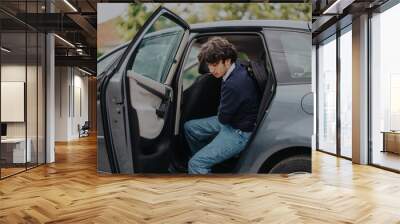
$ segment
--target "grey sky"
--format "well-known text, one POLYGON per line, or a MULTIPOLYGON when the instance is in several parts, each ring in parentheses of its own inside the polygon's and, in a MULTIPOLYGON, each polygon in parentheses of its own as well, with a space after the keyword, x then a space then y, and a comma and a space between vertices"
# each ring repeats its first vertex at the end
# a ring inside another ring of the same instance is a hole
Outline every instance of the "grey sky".
POLYGON ((122 15, 123 13, 127 8, 129 4, 127 3, 98 3, 97 8, 97 23, 100 24, 108 20, 118 16, 122 15))

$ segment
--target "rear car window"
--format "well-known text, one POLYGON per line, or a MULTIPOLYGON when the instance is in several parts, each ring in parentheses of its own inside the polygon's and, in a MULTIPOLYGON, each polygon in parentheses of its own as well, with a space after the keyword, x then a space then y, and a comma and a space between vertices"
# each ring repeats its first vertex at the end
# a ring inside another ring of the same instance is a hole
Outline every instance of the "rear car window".
POLYGON ((311 83, 311 54, 312 42, 311 33, 291 31, 273 30, 265 30, 264 33, 266 37, 268 47, 271 57, 277 80, 278 83, 283 84, 311 83))

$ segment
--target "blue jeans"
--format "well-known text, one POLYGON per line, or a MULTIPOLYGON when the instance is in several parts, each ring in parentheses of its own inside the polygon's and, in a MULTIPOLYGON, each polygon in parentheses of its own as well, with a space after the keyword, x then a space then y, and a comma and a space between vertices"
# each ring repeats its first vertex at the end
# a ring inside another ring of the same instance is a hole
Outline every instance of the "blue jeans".
POLYGON ((193 157, 189 160, 188 167, 189 174, 206 174, 210 172, 212 166, 230 158, 240 153, 244 148, 252 132, 244 132, 238 129, 235 129, 228 125, 221 124, 216 116, 206 118, 191 120, 184 124, 185 136, 191 150, 193 157))

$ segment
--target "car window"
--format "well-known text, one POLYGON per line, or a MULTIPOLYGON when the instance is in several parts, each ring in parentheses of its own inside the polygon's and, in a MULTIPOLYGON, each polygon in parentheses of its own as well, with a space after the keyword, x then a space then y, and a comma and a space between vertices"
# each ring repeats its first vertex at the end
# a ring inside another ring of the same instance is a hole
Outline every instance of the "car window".
MULTIPOLYGON (((199 63, 197 57, 201 49, 197 46, 193 46, 190 51, 188 59, 185 62, 184 69, 182 77, 183 83, 183 91, 184 91, 190 87, 194 82, 201 74, 198 71, 199 63)), ((244 60, 248 60, 249 58, 247 54, 243 52, 238 52, 238 58, 244 60)))
POLYGON ((131 68, 127 68, 133 70, 135 74, 139 74, 159 82, 163 82, 164 81, 173 61, 181 39, 184 32, 184 29, 175 23, 163 16, 160 16, 154 24, 150 28, 145 35, 138 48, 131 68))
POLYGON ((278 83, 311 83, 311 33, 295 32, 286 31, 268 30, 264 31, 266 36, 268 47, 278 83))
POLYGON ((200 76, 199 72, 198 71, 199 61, 198 63, 197 54, 198 56, 200 50, 198 46, 193 46, 190 51, 188 59, 185 62, 184 69, 182 77, 183 83, 183 90, 185 90, 191 86, 198 76, 200 76))
POLYGON ((97 64, 97 74, 100 74, 104 72, 109 66, 110 65, 118 58, 122 55, 122 54, 126 48, 126 46, 123 47, 115 51, 110 53, 111 54, 104 56, 106 57, 101 58, 101 59, 97 64))

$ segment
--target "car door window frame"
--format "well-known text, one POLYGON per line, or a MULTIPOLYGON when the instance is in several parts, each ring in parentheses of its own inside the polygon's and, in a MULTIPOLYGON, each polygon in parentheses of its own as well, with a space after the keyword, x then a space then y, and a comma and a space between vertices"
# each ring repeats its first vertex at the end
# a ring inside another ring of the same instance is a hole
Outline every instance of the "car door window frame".
MULTIPOLYGON (((167 9, 160 6, 145 23, 143 27, 130 43, 118 62, 112 72, 103 82, 103 84, 100 90, 100 101, 103 124, 105 143, 106 141, 107 154, 109 154, 110 166, 113 173, 120 173, 120 167, 117 153, 128 150, 131 151, 135 150, 135 142, 131 139, 132 133, 131 134, 132 129, 130 119, 127 114, 129 113, 129 102, 127 76, 126 66, 130 58, 129 56, 134 52, 146 33, 157 19, 162 15, 170 19, 187 30, 191 29, 187 23, 167 9), (120 126, 124 128, 115 134, 114 129, 120 126)), ((129 164, 124 166, 125 172, 134 172, 134 168, 129 164)))
POLYGON ((97 70, 97 74, 99 75, 107 71, 120 59, 127 47, 127 43, 123 45, 118 47, 112 51, 99 58, 97 62, 97 65, 103 62, 111 57, 113 57, 113 60, 112 60, 104 66, 104 67, 101 71, 97 70))
POLYGON ((144 26, 148 26, 140 35, 140 37, 135 36, 135 37, 131 42, 129 46, 127 51, 125 51, 124 59, 120 61, 120 65, 117 66, 124 68, 125 77, 127 73, 127 68, 132 64, 134 60, 139 47, 148 31, 161 16, 163 16, 169 19, 177 25, 183 27, 184 33, 181 38, 180 42, 177 43, 177 49, 175 54, 173 58, 177 59, 173 62, 165 76, 165 78, 159 83, 169 84, 171 79, 170 76, 171 71, 174 70, 174 65, 179 58, 176 57, 180 55, 182 46, 185 42, 185 39, 188 39, 188 36, 190 29, 189 25, 183 20, 178 17, 174 16, 168 9, 162 8, 155 18, 149 23, 146 22, 144 26), (136 43, 139 38, 141 40, 136 44, 136 43), (184 26, 181 24, 183 22, 184 26))
MULTIPOLYGON (((178 70, 175 72, 179 75, 174 85, 177 86, 176 102, 176 114, 174 127, 174 135, 179 135, 180 128, 181 110, 181 104, 183 92, 183 76, 184 68, 185 64, 189 57, 193 44, 200 38, 210 36, 215 36, 238 35, 257 35, 262 41, 265 53, 266 53, 266 62, 265 60, 267 72, 272 75, 272 77, 274 84, 274 89, 276 86, 276 76, 275 71, 273 68, 272 60, 269 51, 265 36, 265 35, 262 31, 232 31, 210 32, 198 33, 192 34, 189 38, 187 46, 184 53, 182 55, 182 59, 179 66, 178 70)), ((256 129, 258 128, 258 123, 256 129)))
MULTIPOLYGON (((176 57, 179 49, 185 36, 185 32, 186 32, 184 28, 181 28, 183 29, 177 32, 182 32, 181 36, 178 33, 180 41, 178 41, 171 43, 175 46, 168 46, 168 51, 166 55, 166 56, 170 57, 163 61, 161 76, 157 78, 149 76, 144 74, 140 74, 160 83, 164 83, 168 76, 173 63, 174 63, 176 57)), ((158 38, 171 38, 171 36, 174 36, 178 34, 175 32, 170 32, 172 33, 158 34, 160 35, 151 36, 147 38, 143 38, 135 51, 131 56, 130 61, 127 65, 128 69, 133 69, 135 65, 135 62, 137 58, 140 48, 145 41, 150 41, 154 40, 158 38)), ((178 24, 176 24, 176 26, 181 26, 178 24)))

